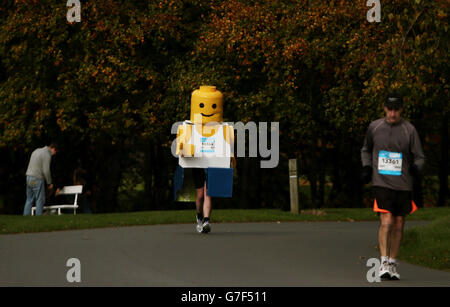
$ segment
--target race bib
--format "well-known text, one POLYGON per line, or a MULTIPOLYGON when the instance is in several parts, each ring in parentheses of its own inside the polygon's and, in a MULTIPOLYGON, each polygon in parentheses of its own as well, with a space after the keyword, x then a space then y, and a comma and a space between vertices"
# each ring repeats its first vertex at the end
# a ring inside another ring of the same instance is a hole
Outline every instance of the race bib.
POLYGON ((402 172, 402 153, 391 152, 383 150, 379 152, 378 161, 378 173, 380 174, 387 175, 400 176, 402 172))
POLYGON ((203 153, 215 153, 216 151, 216 138, 214 137, 202 137, 200 138, 201 142, 201 150, 199 150, 203 153))

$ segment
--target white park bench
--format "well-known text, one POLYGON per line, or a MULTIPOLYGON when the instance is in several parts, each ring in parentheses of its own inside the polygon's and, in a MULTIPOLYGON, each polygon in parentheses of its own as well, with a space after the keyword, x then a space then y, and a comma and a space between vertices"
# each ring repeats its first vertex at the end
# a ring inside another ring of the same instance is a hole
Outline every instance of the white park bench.
MULTIPOLYGON (((72 186, 64 186, 60 191, 58 195, 75 195, 73 204, 53 205, 43 206, 43 210, 56 210, 58 211, 58 215, 61 215, 61 209, 73 209, 74 211, 74 215, 76 214, 76 210, 78 207, 77 201, 78 199, 78 195, 82 193, 83 186, 81 185, 76 185, 72 186)), ((32 209, 32 210, 31 214, 34 215, 36 209, 35 205, 32 209)))

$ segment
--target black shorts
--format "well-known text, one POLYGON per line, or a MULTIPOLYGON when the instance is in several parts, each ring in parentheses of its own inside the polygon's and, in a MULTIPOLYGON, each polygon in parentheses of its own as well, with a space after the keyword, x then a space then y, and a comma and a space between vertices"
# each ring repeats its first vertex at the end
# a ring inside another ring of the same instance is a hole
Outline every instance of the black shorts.
POLYGON ((380 213, 386 213, 390 212, 395 216, 405 216, 411 214, 417 210, 417 207, 412 199, 412 193, 409 191, 394 190, 392 189, 381 187, 372 187, 374 199, 373 211, 380 213))
POLYGON ((206 170, 203 168, 193 168, 192 171, 193 171, 194 185, 196 189, 198 189, 204 187, 205 182, 206 178, 206 170))

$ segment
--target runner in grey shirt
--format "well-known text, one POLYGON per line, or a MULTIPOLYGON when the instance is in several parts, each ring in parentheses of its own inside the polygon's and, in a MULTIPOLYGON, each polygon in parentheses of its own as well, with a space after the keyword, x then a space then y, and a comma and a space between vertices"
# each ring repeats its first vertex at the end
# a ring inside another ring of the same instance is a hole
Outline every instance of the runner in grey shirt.
POLYGON ((384 109, 386 116, 370 123, 361 152, 361 156, 363 168, 363 179, 366 184, 372 181, 372 189, 374 196, 374 211, 380 215, 380 224, 378 236, 381 258, 381 264, 379 274, 380 278, 400 279, 397 269, 397 263, 396 259, 401 243, 406 215, 414 212, 418 208, 412 199, 413 179, 423 168, 425 159, 418 133, 412 124, 400 117, 403 110, 402 97, 395 92, 387 97, 384 109))
POLYGON ((49 189, 53 188, 50 168, 51 158, 57 151, 57 145, 53 143, 49 146, 47 146, 34 150, 31 156, 26 173, 26 180, 27 186, 26 191, 27 199, 25 205, 23 215, 30 215, 33 203, 36 203, 36 215, 41 215, 43 210, 43 206, 45 202, 45 182, 49 185, 49 189))
POLYGON ((412 191, 413 181, 411 171, 421 171, 424 165, 425 158, 417 131, 412 124, 402 118, 395 122, 389 122, 386 116, 370 123, 361 153, 362 164, 364 168, 368 166, 377 171, 372 171, 372 186, 384 187, 396 190, 412 191), (383 168, 380 171, 379 167, 383 168))

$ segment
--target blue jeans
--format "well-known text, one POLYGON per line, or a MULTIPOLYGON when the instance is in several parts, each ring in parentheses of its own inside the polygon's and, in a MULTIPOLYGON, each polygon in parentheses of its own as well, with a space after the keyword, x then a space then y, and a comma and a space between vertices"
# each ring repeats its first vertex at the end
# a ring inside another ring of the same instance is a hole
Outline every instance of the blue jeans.
POLYGON ((24 209, 23 215, 31 215, 31 209, 34 202, 36 203, 36 215, 42 215, 43 210, 43 206, 45 202, 45 187, 44 180, 38 179, 31 176, 27 176, 26 181, 26 192, 27 198, 24 209))

